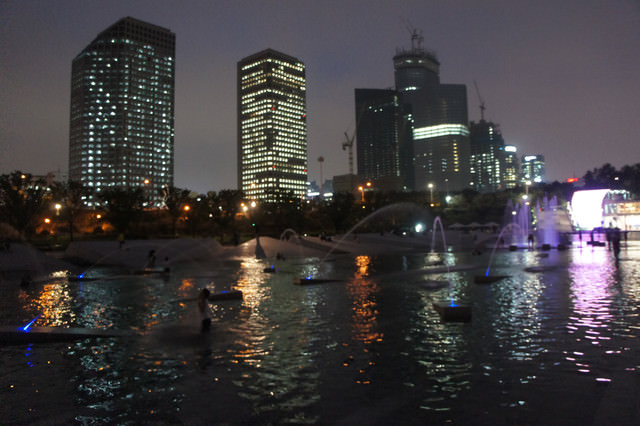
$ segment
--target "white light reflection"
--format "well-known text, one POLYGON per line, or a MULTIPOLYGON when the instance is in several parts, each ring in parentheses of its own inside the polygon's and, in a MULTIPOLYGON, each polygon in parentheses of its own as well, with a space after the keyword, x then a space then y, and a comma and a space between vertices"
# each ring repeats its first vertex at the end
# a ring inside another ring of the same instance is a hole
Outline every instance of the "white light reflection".
MULTIPOLYGON (((565 359, 575 365, 577 373, 593 374, 594 367, 590 361, 600 360, 600 356, 594 354, 593 347, 600 347, 611 341, 610 328, 616 317, 612 311, 612 305, 614 297, 617 292, 614 285, 616 281, 615 277, 616 269, 610 256, 603 250, 576 250, 572 251, 573 258, 569 268, 571 299, 573 305, 566 328, 568 333, 575 336, 575 341, 579 344, 587 344, 591 349, 587 351, 579 351, 565 352, 565 359)), ((611 348, 602 347, 602 352, 606 354, 610 353, 611 348)), ((607 381, 611 379, 600 377, 597 381, 607 381)))

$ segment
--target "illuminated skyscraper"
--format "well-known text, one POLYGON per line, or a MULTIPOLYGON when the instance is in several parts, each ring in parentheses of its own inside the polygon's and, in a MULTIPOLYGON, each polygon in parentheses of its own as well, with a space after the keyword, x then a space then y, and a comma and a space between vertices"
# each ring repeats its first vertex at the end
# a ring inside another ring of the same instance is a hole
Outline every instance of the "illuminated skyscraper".
MULTIPOLYGON (((120 20, 97 36, 72 62, 69 167, 69 179, 78 182, 95 193, 115 187, 128 188, 143 187, 149 201, 156 207, 161 200, 160 192, 166 185, 173 186, 174 148, 174 110, 175 34, 166 29, 128 17, 120 20)), ((95 198, 87 197, 86 204, 90 206, 95 203, 95 198)))
POLYGON ((492 122, 482 119, 477 123, 472 121, 470 124, 470 134, 471 156, 470 160, 471 180, 475 189, 481 192, 494 192, 502 189, 506 189, 503 182, 504 168, 505 163, 504 159, 505 147, 504 140, 498 126, 492 122))
POLYGON ((502 179, 505 189, 512 189, 518 186, 520 179, 520 169, 516 146, 512 145, 505 145, 503 153, 503 162, 502 171, 503 169, 502 179))
POLYGON ((306 192, 307 176, 306 80, 304 64, 297 59, 271 49, 267 49, 238 61, 238 143, 237 147, 238 169, 238 187, 250 198, 267 202, 273 202, 303 197, 306 192))
POLYGON ((422 46, 422 37, 414 32, 412 39, 412 47, 408 50, 400 50, 394 57, 395 81, 400 103, 404 105, 405 109, 411 111, 413 122, 413 169, 415 190, 425 190, 430 184, 441 190, 460 190, 470 186, 469 162, 470 150, 466 90, 466 86, 461 84, 441 84, 439 74, 439 61, 434 53, 426 50, 422 46))
POLYGON ((540 183, 545 182, 545 160, 543 155, 525 155, 522 159, 522 181, 525 182, 529 181, 533 183, 540 183))
POLYGON ((357 132, 357 153, 358 175, 367 180, 374 181, 376 190, 401 190, 413 188, 412 147, 412 135, 410 114, 406 113, 398 100, 398 95, 396 91, 388 89, 355 89, 357 132))

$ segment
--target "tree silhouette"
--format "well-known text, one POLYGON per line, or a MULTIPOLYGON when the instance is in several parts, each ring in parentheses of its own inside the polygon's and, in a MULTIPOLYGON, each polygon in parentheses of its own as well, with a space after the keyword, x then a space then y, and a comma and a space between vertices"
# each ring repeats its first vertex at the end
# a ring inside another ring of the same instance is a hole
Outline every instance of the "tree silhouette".
POLYGON ((43 212, 50 194, 44 180, 40 178, 36 179, 30 174, 26 174, 19 171, 14 171, 13 173, 0 176, 0 221, 4 221, 16 229, 23 236, 29 238, 35 229, 39 215, 43 212))
POLYGON ((67 182, 54 182, 51 189, 52 191, 52 199, 55 203, 59 201, 62 206, 60 214, 63 216, 67 223, 70 241, 74 239, 73 235, 74 230, 75 220, 78 215, 84 208, 82 198, 86 193, 81 184, 81 183, 74 181, 69 181, 67 182))
POLYGON ((117 188, 105 190, 99 193, 99 197, 103 204, 106 210, 106 218, 114 227, 118 232, 123 234, 129 230, 132 224, 136 222, 141 216, 145 199, 143 188, 117 188))

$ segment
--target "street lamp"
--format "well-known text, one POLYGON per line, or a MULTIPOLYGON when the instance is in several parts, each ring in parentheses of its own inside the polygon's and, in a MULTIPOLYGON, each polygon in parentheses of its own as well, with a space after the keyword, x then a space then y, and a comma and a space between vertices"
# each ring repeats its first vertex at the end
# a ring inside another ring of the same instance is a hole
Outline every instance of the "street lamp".
POLYGON ((323 190, 323 164, 324 160, 325 160, 323 156, 320 156, 318 159, 319 164, 320 168, 320 197, 323 198, 324 191, 323 190))
POLYGON ((56 203, 54 206, 54 207, 56 211, 56 216, 59 216, 60 211, 61 207, 62 207, 60 203, 56 203))
POLYGON ((359 186, 358 189, 361 193, 361 201, 363 204, 365 200, 364 199, 364 188, 363 186, 359 186))
POLYGON ((430 191, 430 204, 432 208, 434 206, 433 197, 433 192, 434 184, 429 182, 428 187, 430 191))

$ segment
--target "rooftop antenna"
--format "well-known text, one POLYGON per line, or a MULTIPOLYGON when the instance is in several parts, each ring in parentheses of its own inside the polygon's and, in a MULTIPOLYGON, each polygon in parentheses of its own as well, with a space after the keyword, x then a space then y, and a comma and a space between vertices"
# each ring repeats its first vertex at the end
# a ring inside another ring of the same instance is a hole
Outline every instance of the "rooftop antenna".
POLYGON ((480 92, 476 81, 474 80, 473 82, 475 87, 478 98, 479 98, 480 106, 479 106, 481 114, 481 121, 484 121, 484 117, 485 103, 480 94, 480 92))

